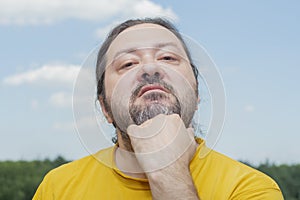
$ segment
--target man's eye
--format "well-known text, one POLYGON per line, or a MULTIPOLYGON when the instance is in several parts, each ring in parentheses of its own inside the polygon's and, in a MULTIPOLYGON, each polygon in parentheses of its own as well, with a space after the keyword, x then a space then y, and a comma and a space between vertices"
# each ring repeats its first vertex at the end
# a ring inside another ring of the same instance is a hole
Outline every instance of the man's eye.
POLYGON ((160 58, 160 60, 169 61, 177 61, 177 58, 173 56, 164 56, 160 58))
POLYGON ((137 63, 134 62, 126 62, 125 64, 121 65, 121 69, 130 67, 134 65, 135 64, 137 63))

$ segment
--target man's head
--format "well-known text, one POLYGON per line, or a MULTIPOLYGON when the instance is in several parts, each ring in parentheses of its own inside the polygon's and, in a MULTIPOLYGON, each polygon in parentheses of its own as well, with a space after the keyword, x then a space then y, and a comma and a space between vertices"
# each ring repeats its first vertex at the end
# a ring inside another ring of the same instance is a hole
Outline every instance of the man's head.
POLYGON ((102 108, 104 114, 109 122, 114 124, 117 129, 126 134, 126 129, 131 123, 140 124, 149 119, 159 114, 171 114, 175 113, 181 116, 186 126, 190 125, 196 107, 198 94, 197 68, 192 64, 190 54, 181 36, 171 23, 159 18, 154 19, 130 20, 125 22, 114 28, 99 50, 97 62, 97 92, 102 108))

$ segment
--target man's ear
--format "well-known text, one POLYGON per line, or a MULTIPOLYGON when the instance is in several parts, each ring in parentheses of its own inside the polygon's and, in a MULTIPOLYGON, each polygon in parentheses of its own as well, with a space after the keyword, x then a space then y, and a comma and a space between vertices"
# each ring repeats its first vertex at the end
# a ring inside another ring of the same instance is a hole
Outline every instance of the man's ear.
POLYGON ((105 117, 108 122, 109 123, 113 123, 113 120, 106 108, 103 97, 101 96, 99 96, 98 100, 99 100, 101 108, 102 111, 105 117))

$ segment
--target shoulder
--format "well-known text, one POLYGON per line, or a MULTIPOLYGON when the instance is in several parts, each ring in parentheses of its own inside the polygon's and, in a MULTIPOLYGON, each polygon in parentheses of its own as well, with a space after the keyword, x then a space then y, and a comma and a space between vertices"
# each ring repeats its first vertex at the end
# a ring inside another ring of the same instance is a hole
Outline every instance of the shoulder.
POLYGON ((62 178, 62 177, 66 178, 70 178, 79 174, 83 172, 107 167, 109 165, 112 158, 112 155, 114 147, 108 147, 110 148, 103 149, 94 154, 85 157, 60 166, 59 167, 54 169, 49 172, 49 176, 62 178))
MULTIPOLYGON (((252 196, 265 197, 270 196, 275 197, 279 197, 273 199, 281 199, 282 195, 280 190, 278 186, 274 180, 267 175, 259 171, 240 162, 230 158, 224 155, 205 146, 205 142, 199 144, 199 146, 190 166, 191 168, 192 174, 196 183, 208 186, 214 185, 215 191, 215 195, 220 194, 218 198, 222 196, 227 196, 227 199, 235 198, 242 199, 253 199, 252 196)), ((202 193, 209 191, 212 188, 207 187, 202 193)), ((272 199, 271 197, 266 199, 272 199)))
POLYGON ((252 180, 265 182, 272 185, 277 186, 277 184, 270 177, 263 173, 251 167, 244 164, 225 155, 209 148, 206 146, 203 140, 199 142, 199 146, 191 164, 193 168, 197 168, 202 170, 206 170, 214 174, 222 175, 222 177, 226 177, 226 176, 234 178, 238 181, 252 180))
POLYGON ((254 184, 264 185, 273 187, 277 189, 279 189, 275 181, 267 175, 245 164, 228 157, 218 152, 214 151, 212 151, 210 157, 220 166, 222 166, 227 173, 231 174, 231 176, 236 177, 237 183, 241 185, 254 184))
POLYGON ((42 199, 41 196, 46 196, 47 198, 61 193, 61 191, 67 191, 68 189, 80 187, 87 182, 81 180, 91 180, 95 173, 100 171, 102 172, 109 169, 108 165, 109 160, 111 160, 112 154, 114 148, 111 147, 106 149, 101 150, 95 154, 87 156, 82 158, 60 166, 54 169, 47 173, 37 190, 34 199, 42 199))

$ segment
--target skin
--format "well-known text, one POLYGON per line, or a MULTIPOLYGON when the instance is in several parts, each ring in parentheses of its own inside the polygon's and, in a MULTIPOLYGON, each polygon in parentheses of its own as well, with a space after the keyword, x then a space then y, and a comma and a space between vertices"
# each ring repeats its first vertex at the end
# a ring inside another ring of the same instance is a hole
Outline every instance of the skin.
POLYGON ((103 99, 99 98, 103 112, 109 122, 117 124, 119 147, 115 153, 116 164, 123 172, 135 177, 147 178, 149 182, 153 199, 199 199, 189 169, 189 164, 197 148, 193 131, 189 126, 193 115, 197 108, 196 81, 193 72, 181 43, 174 34, 165 28, 154 24, 140 24, 129 28, 122 32, 112 43, 106 54, 107 62, 105 85, 107 101, 110 105, 109 110, 104 106, 103 99), (178 99, 181 109, 180 114, 159 114, 137 125, 131 117, 130 112, 131 106, 147 107, 155 109, 160 106, 164 107, 173 106, 178 99), (132 96, 135 90, 143 80, 145 74, 152 76, 159 74, 159 79, 171 86, 173 90, 161 87, 154 87, 150 84, 143 86, 133 101, 132 96), (122 132, 128 135, 130 141, 125 141, 121 135, 122 132), (151 96, 157 98, 147 98, 151 96))

